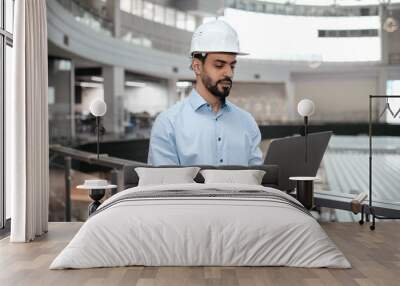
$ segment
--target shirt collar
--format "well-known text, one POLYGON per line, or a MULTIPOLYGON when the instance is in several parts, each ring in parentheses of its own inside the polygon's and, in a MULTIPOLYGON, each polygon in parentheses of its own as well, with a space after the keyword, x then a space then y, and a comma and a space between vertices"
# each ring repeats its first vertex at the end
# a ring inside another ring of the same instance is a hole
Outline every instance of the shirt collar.
MULTIPOLYGON (((200 107, 201 107, 207 103, 203 97, 199 95, 197 91, 194 89, 193 89, 190 94, 188 99, 191 105, 196 112, 200 107)), ((229 110, 230 108, 229 104, 230 104, 226 99, 224 104, 223 104, 221 109, 225 109, 229 110)))

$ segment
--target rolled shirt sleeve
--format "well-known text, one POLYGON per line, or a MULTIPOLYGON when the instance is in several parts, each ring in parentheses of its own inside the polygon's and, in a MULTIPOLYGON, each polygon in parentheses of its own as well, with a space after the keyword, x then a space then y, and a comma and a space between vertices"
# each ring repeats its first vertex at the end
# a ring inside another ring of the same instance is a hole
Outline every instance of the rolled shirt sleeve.
POLYGON ((162 112, 156 119, 153 125, 151 133, 149 150, 148 157, 148 164, 157 166, 162 165, 180 165, 179 159, 177 153, 175 141, 175 137, 173 127, 171 123, 168 118, 162 112))

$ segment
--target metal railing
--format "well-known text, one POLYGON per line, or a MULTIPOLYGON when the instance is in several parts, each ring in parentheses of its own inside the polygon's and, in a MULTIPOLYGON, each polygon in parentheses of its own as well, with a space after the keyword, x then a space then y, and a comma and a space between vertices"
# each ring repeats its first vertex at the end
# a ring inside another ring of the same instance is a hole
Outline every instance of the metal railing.
POLYGON ((375 16, 379 15, 379 5, 339 6, 341 5, 327 5, 323 6, 317 5, 311 5, 291 4, 289 0, 285 3, 281 3, 256 0, 225 0, 225 7, 260 13, 284 15, 304 16, 325 17, 338 17, 361 16, 375 16))
POLYGON ((121 191, 124 184, 124 174, 123 170, 125 166, 132 165, 145 165, 145 163, 108 156, 107 154, 101 154, 99 159, 97 159, 97 154, 59 145, 51 145, 49 149, 51 154, 50 161, 51 161, 56 157, 61 155, 64 159, 65 197, 65 221, 71 221, 71 200, 72 178, 72 160, 76 160, 82 162, 101 167, 106 167, 111 169, 111 184, 119 186, 110 193, 113 195, 119 191, 121 191))

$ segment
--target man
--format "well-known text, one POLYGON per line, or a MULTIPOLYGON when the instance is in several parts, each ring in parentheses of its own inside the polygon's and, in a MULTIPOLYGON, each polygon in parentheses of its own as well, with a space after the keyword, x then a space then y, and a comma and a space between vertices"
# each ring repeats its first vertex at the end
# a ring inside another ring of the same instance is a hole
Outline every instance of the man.
POLYGON ((230 94, 236 61, 236 55, 245 55, 240 52, 238 37, 236 31, 224 21, 217 20, 202 25, 194 32, 191 44, 192 69, 196 77, 196 84, 189 97, 177 103, 166 111, 161 113, 156 119, 151 133, 148 164, 155 165, 255 165, 263 163, 262 154, 258 146, 261 140, 261 135, 257 124, 250 114, 225 99, 230 94))

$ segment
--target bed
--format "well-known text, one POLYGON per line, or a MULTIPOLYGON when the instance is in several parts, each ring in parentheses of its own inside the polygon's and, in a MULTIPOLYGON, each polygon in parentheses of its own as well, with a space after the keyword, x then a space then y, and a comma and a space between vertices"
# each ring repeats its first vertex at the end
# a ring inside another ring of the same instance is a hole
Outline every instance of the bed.
POLYGON ((232 183, 199 183, 199 175, 195 183, 137 186, 137 179, 132 168, 125 171, 129 178, 124 180, 128 188, 106 200, 86 222, 72 240, 50 265, 50 269, 109 267, 136 265, 153 266, 277 266, 351 268, 350 264, 312 216, 298 201, 278 189, 271 187, 274 183, 273 168, 276 176, 278 168, 269 166, 257 166, 269 170, 263 178, 262 185, 251 185, 232 183))

